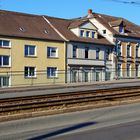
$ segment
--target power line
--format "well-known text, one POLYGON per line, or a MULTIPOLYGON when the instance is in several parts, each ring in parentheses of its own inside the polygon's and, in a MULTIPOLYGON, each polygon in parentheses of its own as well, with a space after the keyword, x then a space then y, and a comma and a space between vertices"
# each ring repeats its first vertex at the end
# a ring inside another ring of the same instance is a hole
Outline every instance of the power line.
POLYGON ((109 1, 120 3, 127 4, 135 5, 139 5, 140 7, 140 1, 133 1, 121 0, 106 0, 109 1))

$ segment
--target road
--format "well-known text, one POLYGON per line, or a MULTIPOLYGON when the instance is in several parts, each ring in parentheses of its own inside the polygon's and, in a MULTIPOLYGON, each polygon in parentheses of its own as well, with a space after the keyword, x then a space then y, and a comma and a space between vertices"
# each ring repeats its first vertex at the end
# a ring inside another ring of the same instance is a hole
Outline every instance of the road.
MULTIPOLYGON (((132 122, 124 124, 118 125, 102 128, 95 130, 86 131, 78 133, 71 134, 69 135, 61 136, 57 138, 53 138, 49 140, 140 140, 140 121, 134 121, 136 122, 132 122)), ((39 137, 36 137, 36 140, 39 138, 40 139, 46 138, 45 137, 45 135, 43 135, 39 137)), ((35 138, 33 139, 35 140, 35 138)))
POLYGON ((78 139, 83 140, 81 139, 92 140, 94 136, 94 140, 105 140, 105 138, 108 140, 139 140, 140 138, 140 103, 136 103, 134 104, 117 106, 115 107, 109 107, 90 110, 83 111, 79 112, 69 113, 57 115, 34 118, 18 120, 0 123, 0 140, 23 140, 21 139, 28 140, 61 140, 67 140, 78 139))

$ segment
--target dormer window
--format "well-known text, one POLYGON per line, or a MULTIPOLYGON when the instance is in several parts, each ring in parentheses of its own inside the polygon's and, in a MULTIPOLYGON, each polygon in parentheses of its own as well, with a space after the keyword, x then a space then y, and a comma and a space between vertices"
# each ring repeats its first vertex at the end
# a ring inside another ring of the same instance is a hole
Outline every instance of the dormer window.
POLYGON ((123 26, 120 25, 119 28, 119 32, 122 33, 123 33, 123 26))
POLYGON ((92 38, 95 38, 95 32, 92 32, 92 38))
POLYGON ((84 37, 84 30, 80 30, 80 36, 83 37, 84 37))
POLYGON ((120 33, 124 33, 125 23, 123 20, 124 19, 117 19, 117 20, 110 22, 109 21, 110 26, 114 28, 114 29, 120 33))
POLYGON ((90 37, 90 31, 86 31, 86 37, 90 37))

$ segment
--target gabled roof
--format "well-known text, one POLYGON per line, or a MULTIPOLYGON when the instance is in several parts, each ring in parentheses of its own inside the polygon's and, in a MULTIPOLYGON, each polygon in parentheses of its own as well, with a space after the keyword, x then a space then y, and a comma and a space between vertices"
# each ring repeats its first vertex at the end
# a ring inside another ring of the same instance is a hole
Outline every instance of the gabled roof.
POLYGON ((20 13, 7 11, 1 10, 0 11, 0 35, 6 36, 19 37, 29 38, 40 39, 50 40, 63 41, 63 40, 53 28, 44 20, 42 16, 27 14, 20 13))
POLYGON ((58 18, 46 16, 44 17, 48 19, 46 20, 49 20, 50 23, 63 35, 67 40, 76 42, 91 43, 99 44, 110 45, 112 46, 113 45, 102 36, 100 34, 98 39, 92 38, 79 37, 77 36, 69 29, 70 25, 76 25, 76 26, 82 23, 83 23, 83 19, 82 18, 80 22, 80 19, 70 20, 58 18))
POLYGON ((69 26, 69 28, 73 28, 78 27, 89 22, 89 20, 87 19, 85 20, 76 20, 72 22, 69 26))
MULTIPOLYGON (((97 13, 93 13, 94 17, 95 18, 109 30, 115 35, 129 37, 140 38, 140 26, 133 23, 123 18, 111 16, 97 13), (113 28, 110 24, 110 22, 117 21, 119 21, 121 18, 123 21, 124 26, 125 24, 125 34, 120 33, 118 32, 114 29, 113 28)), ((87 16, 82 18, 85 18, 83 19, 87 18, 87 16)))
POLYGON ((125 26, 123 20, 121 19, 117 19, 117 20, 109 22, 109 23, 112 27, 116 27, 121 25, 124 26, 125 26))

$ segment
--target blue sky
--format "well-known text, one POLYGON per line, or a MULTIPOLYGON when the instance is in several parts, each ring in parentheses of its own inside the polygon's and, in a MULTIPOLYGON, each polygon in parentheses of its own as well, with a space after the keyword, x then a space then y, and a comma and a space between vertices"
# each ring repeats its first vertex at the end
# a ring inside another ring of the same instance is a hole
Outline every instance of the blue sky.
MULTIPOLYGON (((114 2, 110 0, 0 0, 0 8, 3 10, 15 11, 20 12, 29 13, 33 14, 46 15, 64 18, 74 18, 84 16, 87 14, 87 10, 90 9, 92 9, 94 13, 95 12, 121 17, 123 17, 135 23, 140 25, 140 5, 135 5, 119 3, 114 2)), ((140 0, 136 0, 137 1, 140 2, 140 0)), ((127 1, 131 1, 129 0, 124 0, 127 1)), ((135 0, 131 0, 134 1, 135 1, 135 0)))

